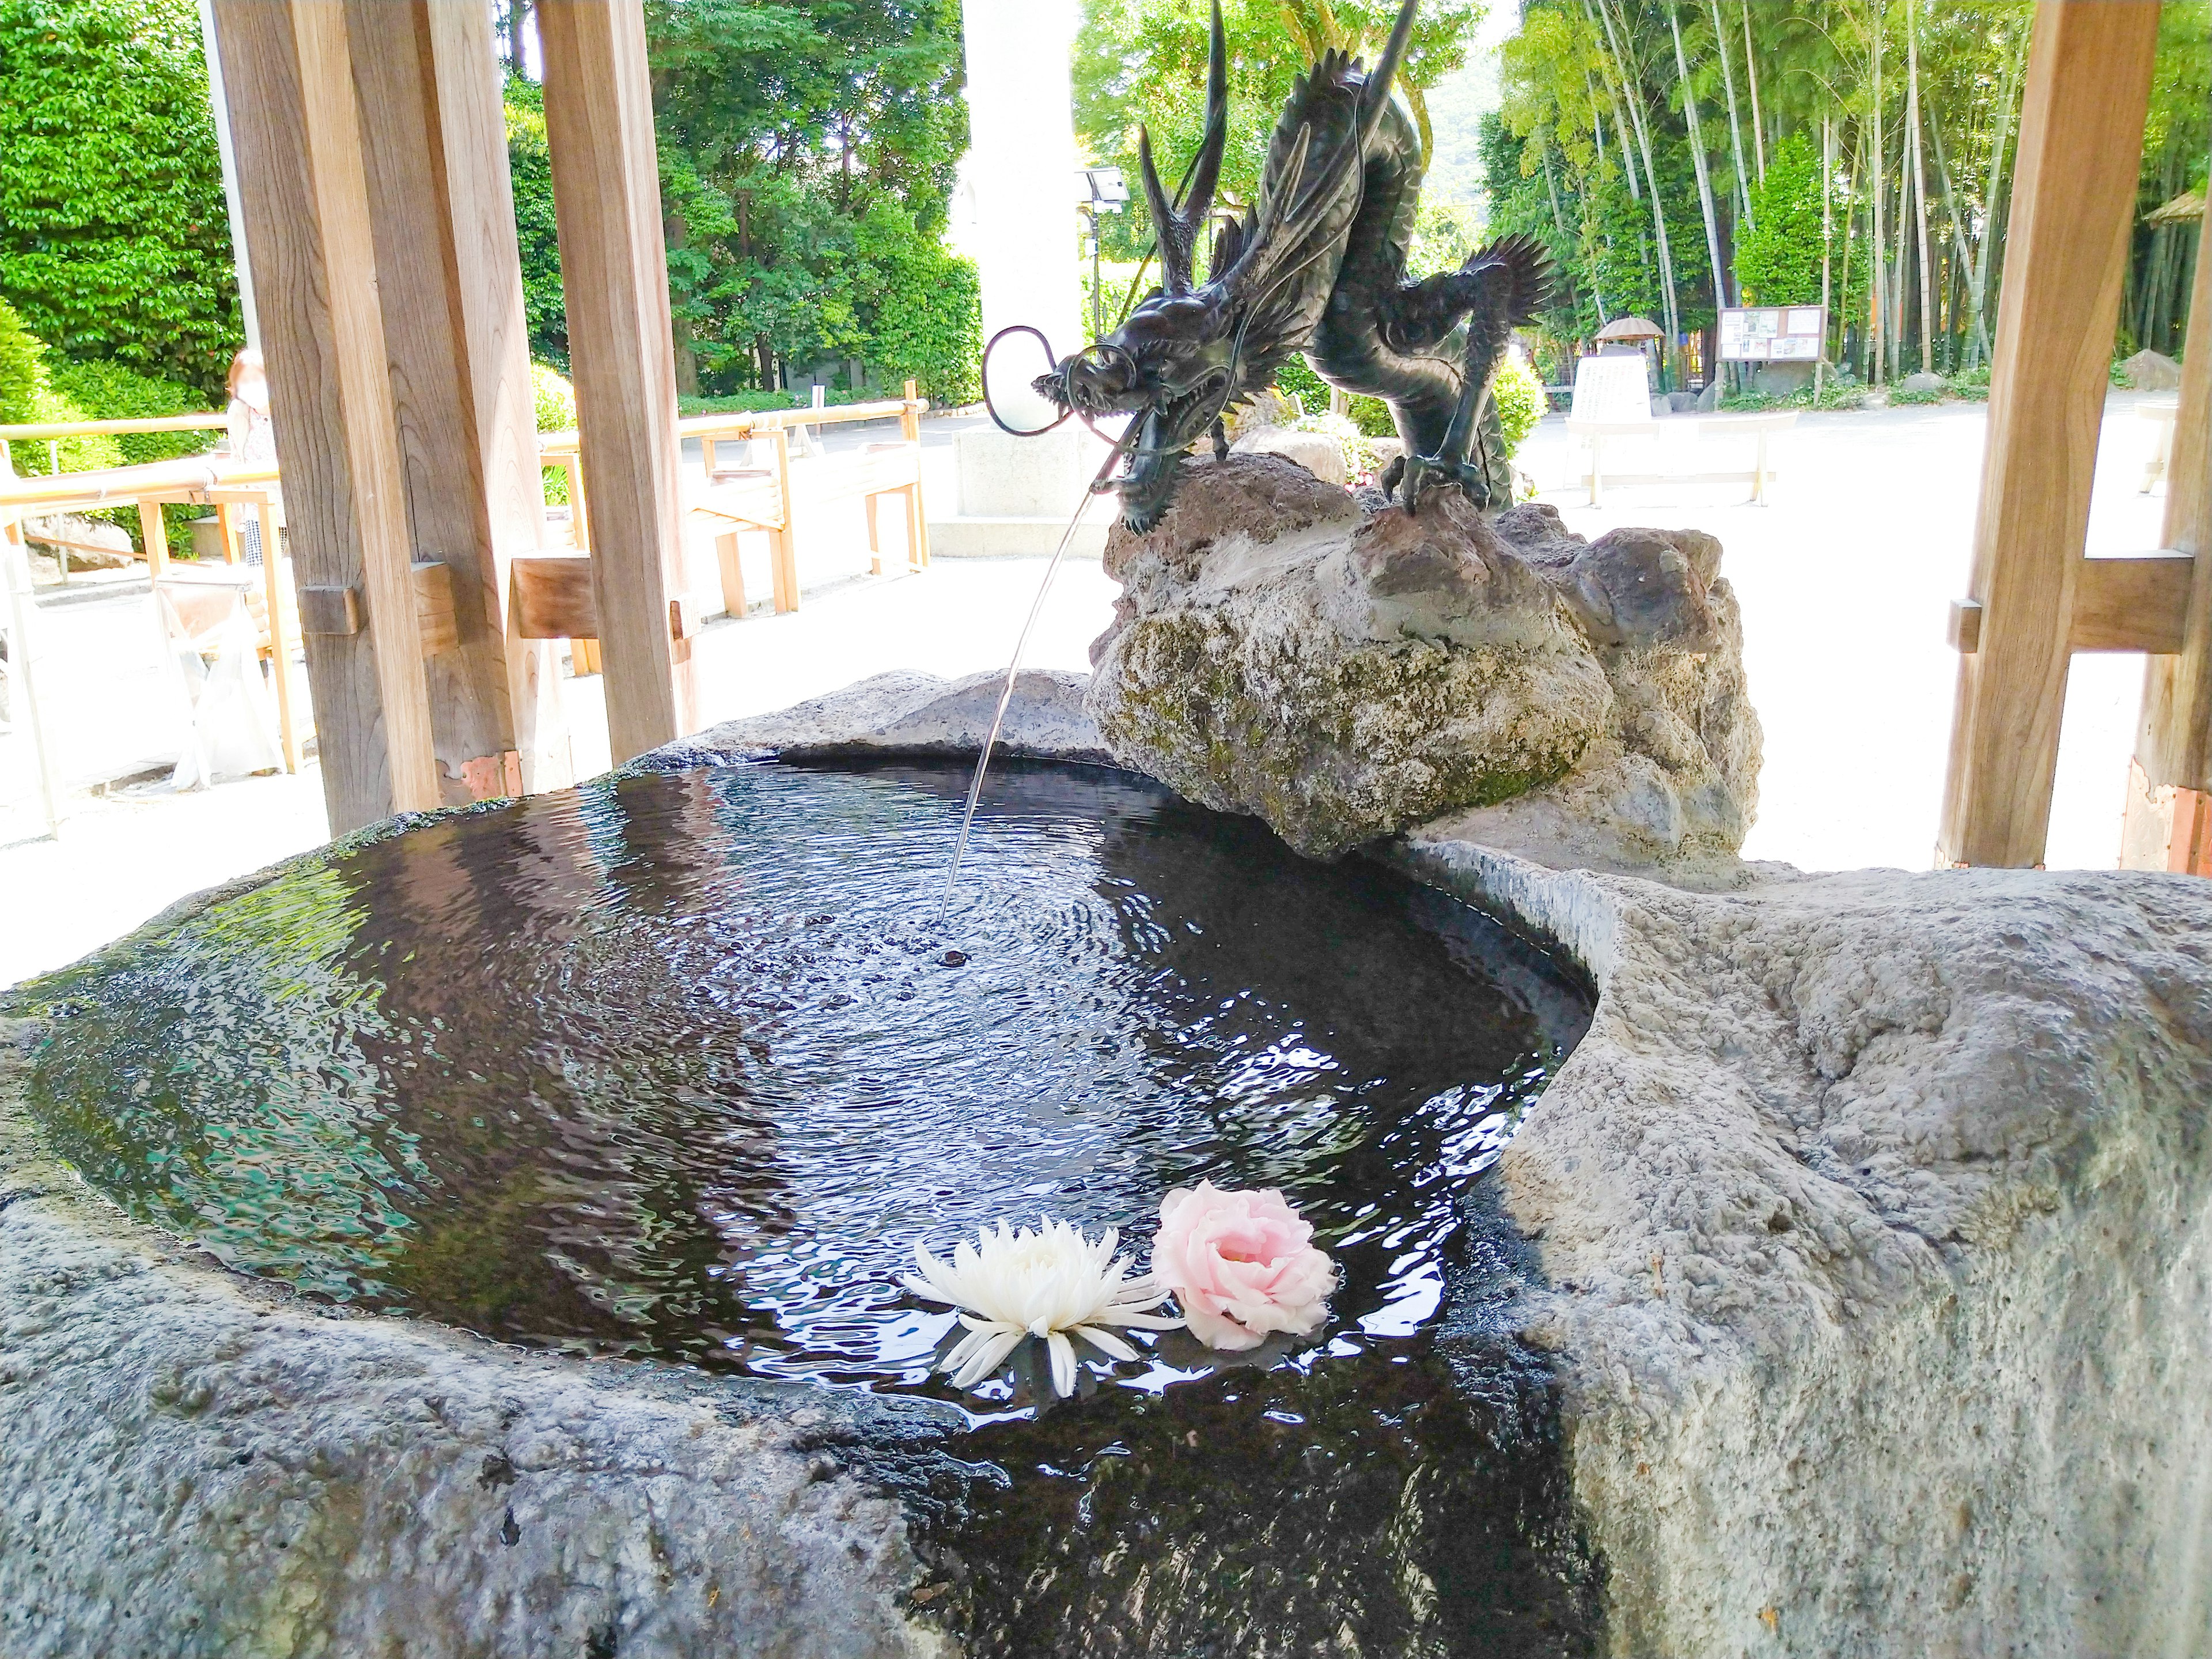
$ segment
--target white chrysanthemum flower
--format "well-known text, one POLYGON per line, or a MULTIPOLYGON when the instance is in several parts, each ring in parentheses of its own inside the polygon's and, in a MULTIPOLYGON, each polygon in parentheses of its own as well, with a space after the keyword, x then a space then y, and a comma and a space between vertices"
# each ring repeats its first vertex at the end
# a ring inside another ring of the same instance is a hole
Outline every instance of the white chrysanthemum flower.
POLYGON ((991 1374, 1024 1339, 1036 1335, 1048 1345, 1054 1388, 1062 1397, 1073 1393, 1077 1380, 1073 1334, 1114 1358, 1133 1360, 1140 1357, 1110 1326, 1170 1330, 1183 1324, 1180 1318, 1152 1312, 1170 1295, 1149 1273, 1131 1278, 1129 1259, 1115 1255, 1119 1231, 1110 1229, 1095 1243, 1070 1224, 1041 1216, 1039 1231, 1011 1231, 1005 1223, 955 1247, 951 1264, 939 1261, 918 1240, 914 1249, 919 1274, 904 1281, 914 1294, 957 1308, 968 1333, 942 1364, 963 1389, 991 1374))

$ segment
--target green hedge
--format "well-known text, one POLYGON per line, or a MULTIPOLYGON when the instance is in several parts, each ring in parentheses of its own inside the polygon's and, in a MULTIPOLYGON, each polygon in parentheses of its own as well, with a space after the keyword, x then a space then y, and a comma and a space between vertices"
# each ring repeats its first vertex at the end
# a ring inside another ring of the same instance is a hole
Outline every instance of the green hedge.
POLYGON ((242 335, 223 191, 195 0, 0 0, 0 297, 14 304, 32 331, 66 357, 114 360, 215 394, 242 335))
MULTIPOLYGON (((192 387, 149 377, 113 362, 65 362, 51 365, 48 376, 55 392, 91 420, 142 418, 208 412, 210 401, 192 387)), ((145 464, 202 453, 224 435, 220 430, 117 434, 112 440, 125 464, 145 464)))

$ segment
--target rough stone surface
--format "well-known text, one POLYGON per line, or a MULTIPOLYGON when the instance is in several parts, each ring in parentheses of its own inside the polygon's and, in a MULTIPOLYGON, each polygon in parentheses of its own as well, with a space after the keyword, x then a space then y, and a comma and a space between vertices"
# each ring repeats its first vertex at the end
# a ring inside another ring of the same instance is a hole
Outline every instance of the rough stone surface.
POLYGON ((1943 376, 1930 372, 1920 371, 1906 375, 1899 383, 1903 389, 1913 392, 1941 392, 1948 389, 1948 383, 1943 376))
POLYGON ((1510 1212, 1538 1243, 1547 1279, 1524 1331, 1565 1364, 1571 1459, 1580 1510, 1607 1565, 1610 1645, 1617 1655, 2203 1654, 2212 1622, 2212 885, 2183 876, 2013 872, 1870 872, 1764 882, 1722 897, 1632 879, 1545 871, 1431 828, 1397 846, 1393 860, 1556 938, 1590 970, 1601 994, 1595 1021, 1502 1162, 1510 1212))
POLYGON ((44 549, 58 559, 65 551, 70 570, 122 569, 137 562, 129 532, 120 524, 77 514, 64 514, 52 532, 70 543, 65 550, 40 533, 42 527, 53 526, 52 520, 27 520, 25 525, 25 538, 32 547, 44 549))
POLYGON ((1322 482, 1340 486, 1349 482, 1343 447, 1336 440, 1323 433, 1271 428, 1251 431, 1237 438, 1232 446, 1232 453, 1246 455, 1277 455, 1297 464, 1322 482))
POLYGON ((857 1418, 957 1419, 922 1401, 878 1401, 608 1362, 584 1364, 528 1354, 419 1322, 334 1316, 275 1287, 232 1275, 120 1214, 42 1152, 20 1103, 21 1057, 13 1022, 0 1025, 0 1650, 14 1659, 101 1655, 462 1656, 935 1655, 954 1651, 939 1634, 908 1622, 900 1601, 924 1577, 896 1504, 847 1475, 820 1447, 853 1439, 857 1418))
MULTIPOLYGON (((952 681, 915 671, 896 671, 871 678, 830 695, 775 713, 726 722, 653 751, 641 763, 660 770, 706 764, 750 754, 782 753, 799 757, 830 752, 970 756, 981 749, 1005 684, 1004 673, 982 673, 952 681)), ((1024 671, 1018 675, 1000 738, 998 753, 1113 764, 1083 703, 1088 677, 1062 671, 1024 671)))
POLYGON ((2123 361, 2121 367, 2133 386, 2138 391, 2176 391, 2180 386, 2180 366, 2175 360, 2154 350, 2145 349, 2123 361))
POLYGON ((1512 847, 1546 848, 1595 866, 1691 871, 1734 854, 1754 809, 1759 734, 1742 682, 1740 620, 1712 538, 1698 532, 1617 531, 1590 544, 1566 530, 1552 507, 1524 505, 1488 520, 1455 492, 1439 492, 1416 518, 1382 505, 1378 491, 1349 495, 1279 462, 1234 457, 1226 464, 1194 463, 1174 506, 1150 533, 1110 536, 1105 568, 1124 586, 1113 627, 1095 646, 1088 706, 1111 753, 1208 806, 1260 815, 1295 848, 1321 858, 1453 811, 1482 811, 1481 830, 1512 847))
POLYGON ((1719 410, 1723 387, 1723 382, 1717 378, 1706 385, 1698 395, 1695 406, 1698 412, 1712 412, 1719 410))

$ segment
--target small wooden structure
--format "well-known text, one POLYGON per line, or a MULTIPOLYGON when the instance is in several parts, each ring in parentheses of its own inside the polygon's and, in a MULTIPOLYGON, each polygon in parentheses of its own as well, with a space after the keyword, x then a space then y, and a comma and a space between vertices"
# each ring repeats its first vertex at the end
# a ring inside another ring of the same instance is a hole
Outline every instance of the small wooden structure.
POLYGON ((1972 586, 1950 622, 1960 670, 1938 860, 1956 865, 2039 866, 2043 859, 2069 665, 2076 651, 2150 653, 2124 842, 2126 865, 2212 873, 2212 846, 2201 829, 2212 778, 2212 258, 2198 258, 2185 372, 2173 434, 2163 549, 2130 559, 2084 557, 2091 490, 2160 15, 2156 0, 2045 0, 2034 21, 2000 308, 1972 586))

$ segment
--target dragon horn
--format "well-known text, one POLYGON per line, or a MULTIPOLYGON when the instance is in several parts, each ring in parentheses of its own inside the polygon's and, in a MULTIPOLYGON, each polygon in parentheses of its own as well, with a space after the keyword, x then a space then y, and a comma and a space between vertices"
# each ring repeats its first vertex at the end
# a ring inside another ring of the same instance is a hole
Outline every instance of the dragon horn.
POLYGON ((1388 103, 1395 76, 1406 52, 1419 0, 1404 0, 1392 32, 1374 70, 1366 78, 1361 112, 1362 137, 1370 137, 1381 121, 1382 113, 1388 103))
POLYGON ((1188 293, 1192 287, 1188 236, 1159 178, 1150 146, 1148 130, 1140 126, 1138 149, 1140 174, 1157 232, 1165 292, 1172 295, 1188 293))
POLYGON ((1227 112, 1225 87, 1225 39, 1219 0, 1212 0, 1205 126, 1182 216, 1194 243, 1209 215, 1225 147, 1227 112))

